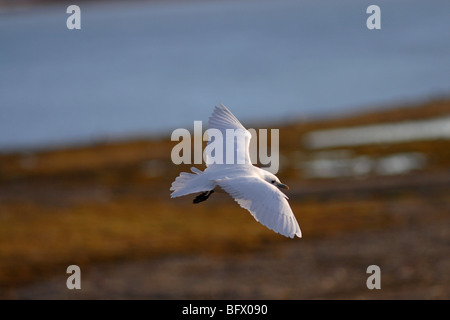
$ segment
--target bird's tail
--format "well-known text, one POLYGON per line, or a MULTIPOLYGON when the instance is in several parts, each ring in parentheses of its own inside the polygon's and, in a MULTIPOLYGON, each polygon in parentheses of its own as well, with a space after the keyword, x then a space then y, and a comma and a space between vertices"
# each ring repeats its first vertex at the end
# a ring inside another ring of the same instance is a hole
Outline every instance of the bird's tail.
POLYGON ((195 173, 181 172, 179 176, 175 180, 172 184, 170 189, 171 193, 171 198, 179 197, 193 193, 208 191, 212 190, 215 186, 213 182, 208 180, 205 176, 202 171, 192 166, 191 171, 195 173))

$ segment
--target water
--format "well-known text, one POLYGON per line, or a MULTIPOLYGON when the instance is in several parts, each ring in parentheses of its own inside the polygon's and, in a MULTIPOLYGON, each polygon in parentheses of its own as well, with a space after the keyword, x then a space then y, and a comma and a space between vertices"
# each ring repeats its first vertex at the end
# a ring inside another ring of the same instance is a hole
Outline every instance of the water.
POLYGON ((401 101, 412 101, 450 93, 450 1, 376 1, 381 9, 381 30, 367 30, 365 9, 372 3, 358 0, 336 1, 284 1, 231 1, 223 2, 94 4, 81 2, 81 31, 66 29, 66 7, 59 5, 16 12, 2 11, 0 18, 0 151, 24 148, 35 148, 170 132, 177 127, 192 128, 194 120, 207 120, 215 104, 224 103, 246 124, 271 120, 281 121, 297 117, 332 113, 401 101))
POLYGON ((312 149, 340 147, 347 146, 359 146, 363 145, 374 144, 410 142, 425 140, 450 139, 450 116, 442 116, 438 118, 433 118, 424 120, 408 121, 363 126, 339 129, 330 129, 314 131, 307 134, 304 139, 304 142, 307 147, 312 149))

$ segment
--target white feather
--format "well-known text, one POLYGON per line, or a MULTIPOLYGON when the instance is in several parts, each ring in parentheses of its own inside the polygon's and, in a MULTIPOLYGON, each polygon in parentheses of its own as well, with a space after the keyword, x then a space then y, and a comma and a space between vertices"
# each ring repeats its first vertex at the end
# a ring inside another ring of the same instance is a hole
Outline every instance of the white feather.
MULTIPOLYGON (((233 155, 233 159, 234 163, 251 163, 249 151, 250 142, 252 135, 227 108, 222 104, 220 104, 220 107, 215 107, 213 113, 209 119, 208 126, 209 129, 216 129, 220 131, 224 140, 222 151, 222 157, 217 157, 219 161, 221 161, 224 165, 226 162, 226 146, 225 139, 227 135, 227 129, 231 129, 240 134, 243 135, 244 143, 241 149, 237 139, 234 139, 233 147, 234 149, 233 155)), ((207 165, 209 165, 209 162, 207 158, 207 165)), ((208 145, 212 142, 209 140, 208 145)))
POLYGON ((231 177, 217 180, 218 185, 233 197, 236 202, 242 207, 248 210, 256 220, 270 229, 287 237, 292 237, 296 236, 301 237, 301 230, 290 207, 286 197, 278 188, 263 180, 259 176, 255 175, 231 177))

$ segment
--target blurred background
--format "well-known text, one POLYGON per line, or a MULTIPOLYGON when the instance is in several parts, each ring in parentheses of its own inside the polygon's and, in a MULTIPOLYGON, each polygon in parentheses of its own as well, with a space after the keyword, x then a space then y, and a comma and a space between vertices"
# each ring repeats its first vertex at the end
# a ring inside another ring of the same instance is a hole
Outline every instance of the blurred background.
POLYGON ((449 299, 450 199, 450 5, 448 1, 313 1, 274 0, 186 1, 0 1, 0 299, 195 299, 449 299), (206 121, 217 104, 224 103, 247 128, 280 128, 280 179, 291 187, 286 193, 304 234, 302 239, 286 239, 259 224, 227 195, 215 194, 206 202, 193 206, 191 197, 170 200, 169 186, 180 172, 190 167, 171 163, 171 131, 180 127, 192 130, 194 119, 206 121), (68 290, 66 268, 75 263, 82 270, 82 290, 68 290), (81 8, 81 30, 68 30, 66 8, 73 3, 81 8), (381 8, 381 30, 368 30, 366 8, 373 3, 381 8), (368 290, 366 267, 377 264, 381 270, 381 290, 368 290))

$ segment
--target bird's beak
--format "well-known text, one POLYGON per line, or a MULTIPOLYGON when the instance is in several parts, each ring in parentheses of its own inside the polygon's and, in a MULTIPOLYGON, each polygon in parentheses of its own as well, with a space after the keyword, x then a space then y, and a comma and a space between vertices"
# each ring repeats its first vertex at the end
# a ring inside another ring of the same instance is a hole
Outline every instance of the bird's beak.
POLYGON ((280 188, 281 188, 289 190, 289 186, 288 186, 284 184, 280 183, 276 185, 280 188))

